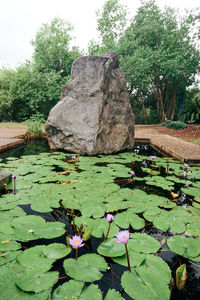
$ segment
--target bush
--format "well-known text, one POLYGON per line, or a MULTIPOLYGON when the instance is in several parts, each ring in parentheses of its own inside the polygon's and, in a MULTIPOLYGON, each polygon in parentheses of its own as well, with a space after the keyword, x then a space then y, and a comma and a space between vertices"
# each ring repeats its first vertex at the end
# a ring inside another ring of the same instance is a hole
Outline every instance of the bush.
POLYGON ((174 129, 178 130, 183 129, 187 127, 187 124, 183 122, 179 121, 167 121, 164 126, 168 127, 166 128, 174 129))
POLYGON ((195 89, 186 93, 187 98, 181 111, 179 117, 180 121, 185 122, 197 124, 200 123, 200 91, 195 89))
POLYGON ((160 124, 160 126, 167 126, 167 124, 172 123, 170 122, 172 121, 168 120, 165 122, 160 124))
POLYGON ((27 139, 32 138, 42 138, 44 137, 43 128, 43 124, 40 122, 36 120, 35 120, 30 119, 25 122, 28 127, 26 137, 27 139))

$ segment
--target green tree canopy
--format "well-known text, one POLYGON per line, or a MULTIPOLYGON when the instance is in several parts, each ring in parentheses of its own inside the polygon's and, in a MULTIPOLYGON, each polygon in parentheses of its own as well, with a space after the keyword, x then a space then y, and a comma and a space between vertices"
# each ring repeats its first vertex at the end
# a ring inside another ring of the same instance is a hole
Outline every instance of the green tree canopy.
POLYGON ((72 39, 71 33, 73 28, 70 23, 59 18, 54 18, 50 24, 43 24, 37 33, 35 39, 31 42, 34 47, 34 54, 33 56, 34 62, 40 72, 60 72, 62 77, 70 76, 71 67, 72 63, 77 56, 80 56, 80 52, 78 48, 74 47, 70 48, 70 43, 72 39))
POLYGON ((194 81, 194 77, 199 67, 200 56, 191 34, 191 30, 195 16, 190 14, 183 18, 179 21, 175 11, 170 8, 165 8, 163 12, 156 4, 154 0, 149 1, 142 1, 142 4, 119 43, 119 53, 121 64, 126 76, 131 91, 136 90, 143 100, 149 93, 154 95, 159 121, 163 122, 165 118, 173 120, 176 104, 176 96, 179 90, 191 85, 194 81))
POLYGON ((123 36, 125 29, 127 25, 127 11, 125 7, 121 5, 119 0, 107 0, 103 6, 102 10, 97 10, 96 14, 97 18, 97 29, 100 35, 101 41, 100 43, 94 41, 94 40, 90 41, 89 46, 89 52, 91 55, 96 54, 103 54, 110 50, 117 52, 117 44, 121 36, 123 36))

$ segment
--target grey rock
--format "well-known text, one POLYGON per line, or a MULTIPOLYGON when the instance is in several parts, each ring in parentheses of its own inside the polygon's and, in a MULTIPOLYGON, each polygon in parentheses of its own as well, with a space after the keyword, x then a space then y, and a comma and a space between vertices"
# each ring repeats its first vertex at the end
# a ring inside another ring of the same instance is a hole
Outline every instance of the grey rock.
POLYGON ((117 55, 114 52, 110 51, 102 56, 87 56, 81 57, 73 62, 70 81, 63 87, 61 99, 52 109, 48 117, 45 129, 49 144, 52 149, 62 149, 71 152, 92 155, 113 153, 127 149, 132 149, 134 144, 134 116, 131 108, 129 93, 126 84, 124 74, 119 67, 119 63, 117 55))

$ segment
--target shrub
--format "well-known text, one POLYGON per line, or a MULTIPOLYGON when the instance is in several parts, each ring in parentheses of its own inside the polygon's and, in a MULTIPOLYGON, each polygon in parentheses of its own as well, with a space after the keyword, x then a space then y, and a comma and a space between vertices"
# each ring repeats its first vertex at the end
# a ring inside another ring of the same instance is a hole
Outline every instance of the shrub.
POLYGON ((183 122, 179 121, 173 121, 169 122, 165 122, 167 123, 165 125, 167 128, 174 129, 178 130, 183 129, 187 127, 187 124, 183 122))
POLYGON ((160 126, 167 126, 167 124, 172 123, 170 122, 172 121, 168 120, 165 122, 160 124, 160 126))
POLYGON ((36 119, 31 118, 29 119, 25 122, 28 127, 26 137, 27 139, 34 138, 42 138, 44 137, 43 128, 43 124, 39 121, 36 119))

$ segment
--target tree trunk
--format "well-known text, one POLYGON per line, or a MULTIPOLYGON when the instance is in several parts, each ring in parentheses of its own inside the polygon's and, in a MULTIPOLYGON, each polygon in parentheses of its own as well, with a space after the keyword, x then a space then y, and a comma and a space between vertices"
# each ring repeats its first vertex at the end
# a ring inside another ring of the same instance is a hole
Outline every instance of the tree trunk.
POLYGON ((157 113, 159 120, 160 123, 163 123, 165 120, 165 113, 163 101, 163 91, 161 91, 160 86, 159 88, 158 83, 156 87, 157 103, 157 113))
POLYGON ((147 115, 146 110, 144 103, 144 100, 142 96, 142 94, 140 91, 140 100, 142 104, 143 112, 144 113, 145 125, 149 124, 148 123, 147 115))
POLYGON ((167 103, 166 112, 167 119, 173 121, 174 117, 175 108, 176 100, 176 86, 174 86, 172 90, 172 93, 170 101, 167 103))

